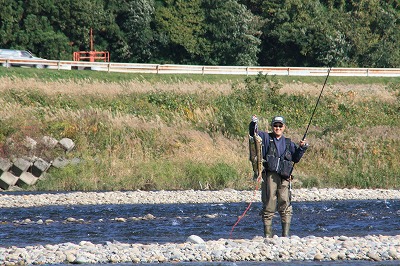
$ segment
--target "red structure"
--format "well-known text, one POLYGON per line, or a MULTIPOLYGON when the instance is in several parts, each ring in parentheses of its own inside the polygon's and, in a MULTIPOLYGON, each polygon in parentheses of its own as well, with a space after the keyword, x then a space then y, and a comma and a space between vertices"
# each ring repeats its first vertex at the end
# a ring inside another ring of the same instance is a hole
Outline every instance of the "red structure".
POLYGON ((90 51, 82 51, 74 52, 73 55, 73 60, 76 61, 88 61, 92 62, 99 61, 109 62, 110 60, 110 55, 108 51, 99 51, 93 50, 93 38, 92 27, 90 30, 90 51))

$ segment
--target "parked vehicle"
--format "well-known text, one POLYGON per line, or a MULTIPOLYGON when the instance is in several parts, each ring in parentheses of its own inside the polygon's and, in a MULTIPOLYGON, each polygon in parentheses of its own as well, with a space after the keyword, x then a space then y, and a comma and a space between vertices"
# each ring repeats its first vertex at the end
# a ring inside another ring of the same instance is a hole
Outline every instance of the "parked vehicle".
POLYGON ((24 67, 22 66, 28 67, 43 68, 47 67, 45 65, 40 63, 40 61, 45 60, 47 60, 39 57, 37 57, 30 52, 31 51, 24 50, 2 49, 0 47, 0 60, 4 61, 4 59, 15 60, 22 60, 19 62, 20 61, 14 62, 6 61, 1 63, 2 66, 7 67, 15 66, 18 67, 24 67))

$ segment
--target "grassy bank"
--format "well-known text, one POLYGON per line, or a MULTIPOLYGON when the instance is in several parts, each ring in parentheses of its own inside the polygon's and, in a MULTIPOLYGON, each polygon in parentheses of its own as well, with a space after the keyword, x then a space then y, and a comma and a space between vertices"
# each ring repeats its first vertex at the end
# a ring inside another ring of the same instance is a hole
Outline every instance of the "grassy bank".
MULTIPOLYGON (((51 169, 46 179, 39 181, 33 190, 124 190, 141 189, 145 190, 206 189, 253 189, 251 166, 248 160, 247 128, 251 114, 258 114, 261 128, 266 129, 272 116, 281 113, 288 119, 288 130, 286 135, 297 141, 302 137, 322 86, 325 77, 300 77, 168 75, 141 75, 79 71, 61 71, 26 69, 0 69, 0 103, 3 107, 0 111, 0 150, 2 157, 19 156, 26 152, 22 144, 25 135, 38 140, 46 134, 55 138, 69 137, 75 141, 77 147, 65 156, 81 158, 81 163, 61 169, 51 169), (14 144, 6 141, 11 138, 14 144)), ((350 78, 330 77, 306 138, 312 144, 303 159, 295 168, 295 187, 320 187, 399 188, 400 164, 398 159, 400 154, 400 78, 350 78)), ((43 156, 44 151, 36 150, 37 156, 43 156)))

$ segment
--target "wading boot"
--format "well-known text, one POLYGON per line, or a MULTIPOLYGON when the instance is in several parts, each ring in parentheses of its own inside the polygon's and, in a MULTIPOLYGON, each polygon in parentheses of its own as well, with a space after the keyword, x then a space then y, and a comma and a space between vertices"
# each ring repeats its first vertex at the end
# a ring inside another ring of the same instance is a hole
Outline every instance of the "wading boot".
POLYGON ((264 223, 264 237, 267 238, 272 238, 272 222, 273 221, 264 223))
POLYGON ((282 223, 282 237, 289 237, 290 223, 282 223))

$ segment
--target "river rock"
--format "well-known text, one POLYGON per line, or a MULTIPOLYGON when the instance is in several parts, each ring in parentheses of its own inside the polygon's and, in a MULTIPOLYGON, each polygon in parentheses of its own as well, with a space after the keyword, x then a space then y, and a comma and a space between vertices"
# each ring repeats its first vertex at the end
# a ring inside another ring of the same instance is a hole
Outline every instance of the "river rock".
POLYGON ((200 237, 196 235, 192 235, 188 237, 186 241, 187 242, 195 243, 196 244, 200 244, 204 243, 204 240, 200 237))

